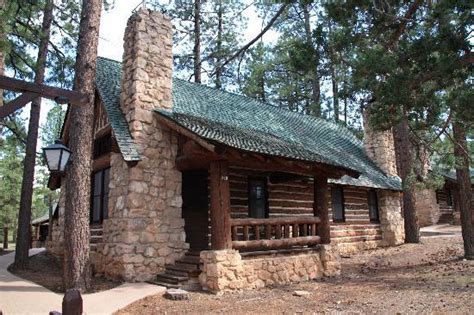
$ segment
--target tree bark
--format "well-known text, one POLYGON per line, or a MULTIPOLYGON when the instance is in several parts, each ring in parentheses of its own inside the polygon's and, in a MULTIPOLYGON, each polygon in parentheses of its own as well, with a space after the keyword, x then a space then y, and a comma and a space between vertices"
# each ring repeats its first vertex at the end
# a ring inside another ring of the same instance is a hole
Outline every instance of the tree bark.
POLYGON ((201 41, 200 37, 201 35, 200 26, 201 20, 200 22, 201 10, 201 0, 195 0, 194 3, 194 47, 193 51, 194 59, 194 77, 196 83, 201 83, 201 54, 200 49, 201 41))
MULTIPOLYGON (((4 73, 4 67, 5 57, 4 52, 0 50, 0 75, 3 75, 4 73)), ((0 89, 0 106, 3 106, 3 91, 4 90, 0 89)), ((7 0, 0 0, 0 10, 2 10, 6 7, 5 5, 5 1, 7 0)), ((0 41, 6 40, 5 39, 5 35, 0 29, 0 41)), ((1 130, 1 125, 0 127, 0 132, 1 130)))
MULTIPOLYGON (((22 184, 18 220, 17 241, 16 245, 14 267, 17 269, 26 269, 28 266, 28 253, 31 242, 31 233, 30 229, 31 219, 31 211, 33 188, 35 167, 37 139, 38 137, 41 101, 41 97, 34 99, 31 105, 30 115, 24 163, 22 184)), ((48 46, 53 15, 53 0, 47 0, 45 6, 41 34, 36 64, 35 77, 34 82, 41 85, 44 81, 46 61, 48 52, 48 46)))
POLYGON ((5 224, 3 228, 3 249, 8 249, 8 225, 5 224))
POLYGON ((334 119, 337 123, 339 120, 339 102, 338 83, 335 71, 334 66, 331 61, 330 70, 331 68, 332 94, 333 92, 333 103, 334 119))
POLYGON ((222 61, 222 44, 223 22, 223 16, 222 3, 223 2, 219 1, 219 6, 217 16, 218 14, 218 29, 216 47, 216 78, 215 80, 216 88, 221 89, 222 87, 221 77, 222 75, 223 69, 221 65, 222 61))
POLYGON ((90 195, 91 183, 91 165, 93 134, 93 120, 94 98, 97 51, 102 0, 83 1, 82 6, 76 62, 75 83, 75 90, 89 96, 87 105, 69 107, 71 123, 69 138, 69 145, 71 152, 71 162, 68 167, 66 177, 66 199, 65 224, 65 256, 64 281, 66 289, 77 289, 84 292, 90 285, 90 246, 89 241, 90 237, 89 224, 90 195))
MULTIPOLYGON (((322 116, 321 115, 320 93, 320 83, 318 73, 318 66, 319 60, 317 60, 314 65, 315 66, 309 68, 310 75, 312 108, 309 112, 318 117, 322 116)), ((302 4, 303 9, 304 21, 305 28, 306 44, 312 49, 314 49, 314 46, 312 38, 312 33, 310 21, 310 16, 308 8, 308 4, 302 4)))
POLYGON ((464 257, 469 260, 474 260, 474 224, 471 206, 471 201, 472 195, 470 179, 469 160, 469 150, 467 145, 465 128, 460 121, 453 122, 454 151, 454 155, 456 159, 456 174, 459 193, 458 194, 458 204, 460 211, 461 224, 464 247, 464 257))
POLYGON ((403 194, 403 208, 405 232, 405 243, 420 243, 419 226, 415 205, 415 187, 414 164, 414 159, 413 148, 410 141, 409 123, 406 113, 402 120, 394 129, 396 155, 399 174, 402 180, 403 194))

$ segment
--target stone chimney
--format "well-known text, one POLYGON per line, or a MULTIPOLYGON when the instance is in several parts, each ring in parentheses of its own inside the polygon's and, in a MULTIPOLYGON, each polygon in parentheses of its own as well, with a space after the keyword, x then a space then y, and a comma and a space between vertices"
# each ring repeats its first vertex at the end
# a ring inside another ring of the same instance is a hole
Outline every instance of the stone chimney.
POLYGON ((128 165, 119 153, 113 153, 111 159, 109 194, 109 219, 104 221, 103 244, 98 248, 99 256, 98 271, 112 277, 136 281, 150 280, 164 270, 165 264, 170 264, 182 256, 189 246, 185 243, 184 222, 181 216, 181 174, 175 167, 177 151, 177 134, 157 122, 153 110, 157 108, 172 109, 172 27, 170 19, 161 13, 142 8, 133 14, 129 19, 124 37, 124 50, 120 102, 121 108, 126 117, 130 131, 142 159, 135 165, 128 165))
POLYGON ((370 126, 369 109, 365 109, 363 114, 364 126, 364 142, 366 153, 387 176, 398 176, 396 159, 395 150, 394 139, 392 130, 384 131, 377 131, 370 126))
MULTIPOLYGON (((398 176, 394 139, 392 130, 386 131, 376 131, 370 125, 369 115, 370 115, 369 109, 366 109, 363 114, 364 118, 364 143, 367 155, 371 158, 384 173, 389 176, 398 176)), ((380 215, 380 220, 383 240, 383 244, 390 246, 402 244, 404 241, 404 226, 402 214, 401 196, 400 192, 387 190, 378 190, 377 192, 380 215)))

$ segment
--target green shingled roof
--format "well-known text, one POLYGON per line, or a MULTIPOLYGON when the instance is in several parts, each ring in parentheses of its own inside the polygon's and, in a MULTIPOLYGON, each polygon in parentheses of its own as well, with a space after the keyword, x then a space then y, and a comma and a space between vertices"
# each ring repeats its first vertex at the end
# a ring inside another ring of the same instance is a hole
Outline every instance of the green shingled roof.
MULTIPOLYGON (((398 177, 387 177, 365 153, 362 142, 354 136, 352 132, 346 128, 328 121, 278 108, 247 97, 226 92, 178 79, 173 79, 173 111, 156 110, 157 114, 164 116, 205 139, 243 150, 294 159, 328 164, 357 172, 362 175, 357 179, 345 176, 339 180, 332 180, 332 183, 388 189, 400 190, 400 181, 398 177)), ((121 134, 128 135, 126 144, 133 144, 130 134, 124 130, 126 122, 119 108, 119 95, 121 72, 121 63, 100 57, 97 63, 97 87, 108 112, 115 114, 110 119, 113 130, 118 127, 121 134), (119 119, 121 124, 111 122, 119 119)))

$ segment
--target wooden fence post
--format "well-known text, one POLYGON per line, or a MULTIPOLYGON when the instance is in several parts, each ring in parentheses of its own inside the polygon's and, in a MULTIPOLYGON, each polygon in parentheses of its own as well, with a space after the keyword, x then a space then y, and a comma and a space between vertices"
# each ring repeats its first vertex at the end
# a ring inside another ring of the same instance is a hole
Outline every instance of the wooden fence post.
POLYGON ((70 289, 68 290, 67 290, 64 296, 62 304, 62 314, 65 315, 82 315, 83 311, 83 301, 79 290, 75 289, 70 289))

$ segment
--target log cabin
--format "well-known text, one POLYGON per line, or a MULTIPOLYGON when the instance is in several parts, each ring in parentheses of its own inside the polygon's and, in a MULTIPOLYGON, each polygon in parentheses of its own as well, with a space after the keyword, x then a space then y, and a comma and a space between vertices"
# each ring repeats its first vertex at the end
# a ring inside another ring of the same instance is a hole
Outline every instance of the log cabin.
MULTIPOLYGON (((172 26, 169 18, 158 12, 141 8, 129 18, 124 38, 124 56, 121 62, 98 57, 94 117, 93 168, 91 175, 91 260, 94 272, 129 281, 152 281, 171 287, 195 286, 217 293, 307 280, 338 274, 340 266, 337 254, 382 246, 391 246, 403 243, 404 234, 400 200, 401 185, 397 172, 391 132, 372 131, 367 125, 364 144, 345 127, 322 119, 285 110, 243 96, 172 78, 172 26)), ((52 241, 48 243, 48 251, 58 255, 64 254, 65 179, 54 175, 48 183, 52 189, 61 188, 59 214, 53 225, 52 241)), ((66 114, 61 140, 67 144, 70 119, 66 114)))

